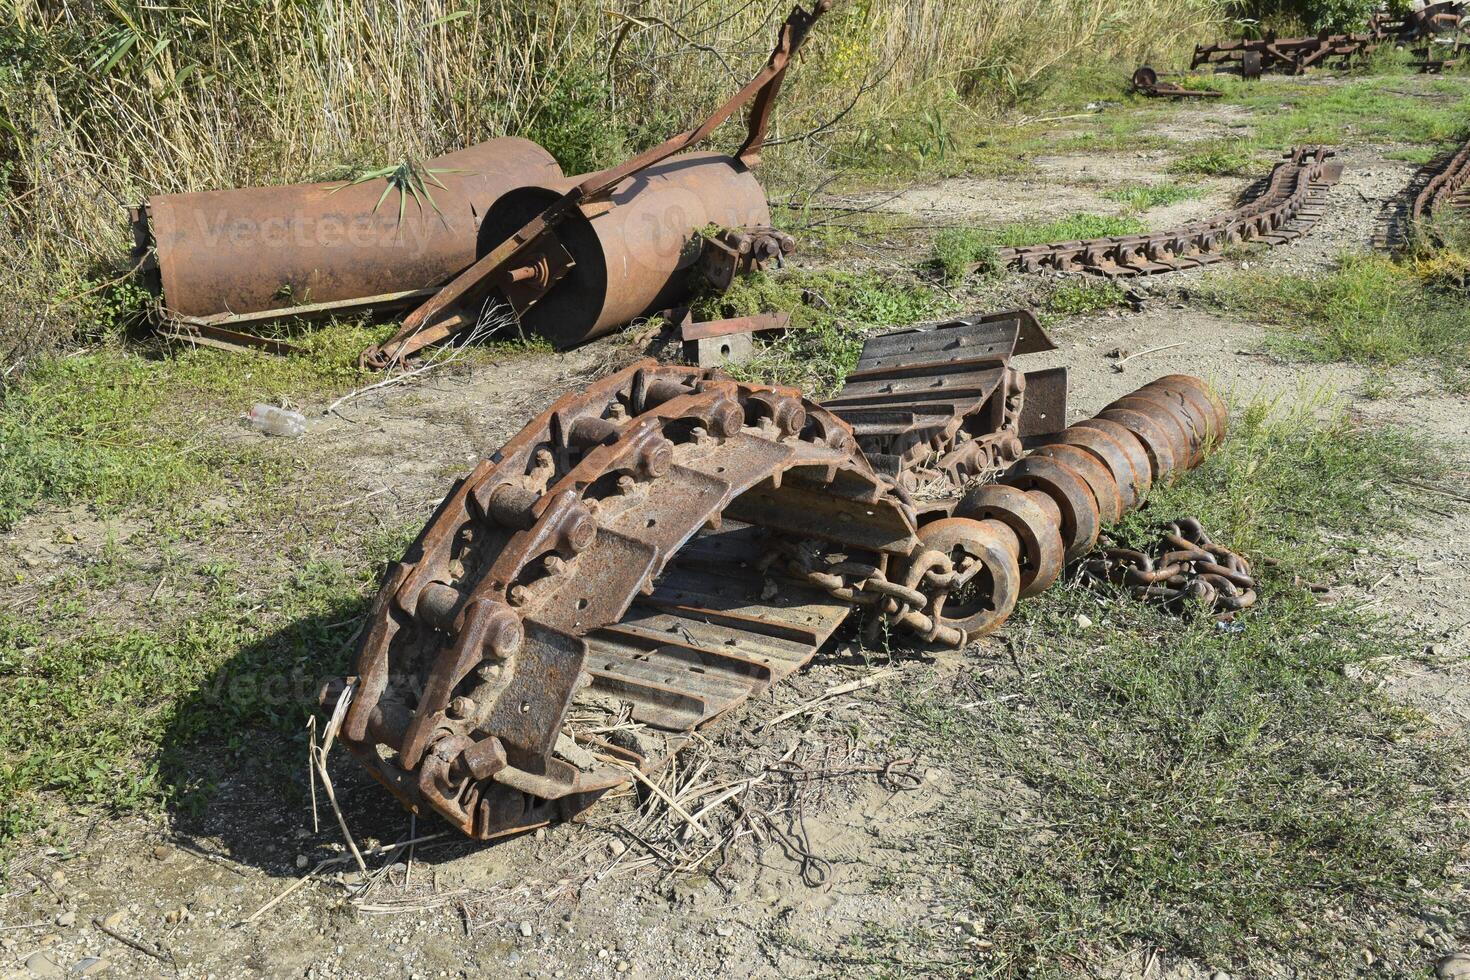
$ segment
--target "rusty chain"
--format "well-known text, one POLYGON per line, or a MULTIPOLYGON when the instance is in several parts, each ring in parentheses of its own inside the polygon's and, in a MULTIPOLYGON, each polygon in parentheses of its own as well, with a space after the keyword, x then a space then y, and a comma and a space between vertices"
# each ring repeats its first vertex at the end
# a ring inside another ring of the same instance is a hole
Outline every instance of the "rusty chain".
POLYGON ((1212 541, 1197 519, 1185 518, 1165 525, 1148 552, 1114 546, 1098 550, 1079 563, 1080 580, 1094 586, 1105 584, 1123 587, 1136 599, 1160 605, 1177 614, 1199 605, 1210 609, 1216 621, 1227 622, 1257 602, 1256 583, 1250 564, 1244 557, 1212 541))

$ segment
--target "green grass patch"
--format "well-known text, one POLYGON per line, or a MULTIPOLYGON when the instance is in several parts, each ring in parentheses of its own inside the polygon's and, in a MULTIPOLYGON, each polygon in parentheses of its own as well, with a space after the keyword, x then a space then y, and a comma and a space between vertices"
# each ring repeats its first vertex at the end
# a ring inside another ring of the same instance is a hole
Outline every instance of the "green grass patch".
POLYGON ((798 385, 815 398, 832 393, 856 364, 864 335, 932 318, 949 310, 953 302, 941 291, 911 278, 886 276, 875 272, 855 273, 790 269, 779 272, 763 273, 737 280, 725 294, 703 298, 698 305, 699 318, 714 318, 780 311, 791 313, 791 328, 782 338, 762 346, 754 359, 731 370, 737 376, 754 381, 798 385))
POLYGON ((1139 212, 1200 197, 1203 193, 1202 189, 1173 183, 1131 185, 1104 193, 1104 197, 1121 203, 1131 211, 1139 212))
POLYGON ((1208 145, 1194 150, 1175 160, 1168 168, 1171 173, 1192 177, 1227 176, 1257 176, 1264 170, 1256 153, 1242 141, 1228 141, 1208 145))
POLYGON ((1257 270, 1234 272, 1208 278, 1201 295, 1216 306, 1260 318, 1276 327, 1267 344, 1280 355, 1311 361, 1347 361, 1367 365, 1394 366, 1425 357, 1439 366, 1449 386, 1463 391, 1470 382, 1470 313, 1462 289, 1469 262, 1453 253, 1432 253, 1416 262, 1399 262, 1381 255, 1345 254, 1332 272, 1315 276, 1257 270))
POLYGON ((1087 315, 1123 305, 1125 301, 1125 291, 1123 286, 1111 280, 1084 278, 1076 278, 1063 281, 1047 300, 1047 312, 1059 316, 1087 315))
POLYGON ((1103 973, 1114 952, 1154 951, 1239 975, 1343 976, 1368 948, 1386 975, 1421 976, 1429 954, 1413 937, 1432 890, 1444 884, 1470 837, 1457 808, 1465 775, 1465 738, 1434 730, 1422 716, 1376 690, 1377 665, 1419 645, 1403 628, 1346 604, 1322 603, 1295 579, 1345 572, 1353 544, 1403 522, 1417 505, 1397 481, 1436 470, 1432 453, 1405 433, 1359 428, 1343 416, 1321 425, 1309 406, 1288 413, 1259 404, 1242 413, 1227 444, 1197 472, 1157 494, 1118 536, 1136 542, 1146 525, 1182 515, 1198 515, 1218 540, 1256 559, 1262 600, 1227 629, 1204 614, 1173 618, 1122 596, 1065 585, 1022 604, 1005 631, 1004 649, 950 681, 926 677, 902 694, 903 712, 891 728, 913 747, 943 761, 972 792, 936 819, 908 873, 910 886, 923 879, 953 913, 931 917, 901 935, 869 929, 841 947, 834 959, 895 974, 1015 977, 1103 973))
POLYGON ((357 561, 321 560, 298 554, 272 568, 275 584, 260 590, 247 573, 223 558, 200 563, 170 562, 170 594, 188 593, 188 608, 157 607, 149 616, 164 622, 144 626, 105 622, 87 616, 88 604, 120 580, 144 574, 118 555, 68 575, 48 588, 47 600, 26 615, 0 614, 0 831, 0 843, 43 825, 58 805, 89 806, 112 811, 147 810, 209 788, 209 773, 236 756, 260 759, 277 750, 298 762, 302 729, 320 682, 346 669, 352 640, 383 562, 400 553, 407 536, 396 532, 369 535, 357 561), (203 749, 208 764, 191 765, 190 754, 203 749))

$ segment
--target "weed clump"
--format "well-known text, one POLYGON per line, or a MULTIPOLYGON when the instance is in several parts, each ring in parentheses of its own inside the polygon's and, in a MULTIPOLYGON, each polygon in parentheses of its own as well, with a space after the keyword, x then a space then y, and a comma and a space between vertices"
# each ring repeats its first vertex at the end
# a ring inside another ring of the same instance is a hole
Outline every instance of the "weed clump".
POLYGON ((1346 361, 1372 366, 1397 366, 1424 356, 1438 362, 1450 386, 1463 391, 1470 385, 1470 310, 1460 287, 1470 263, 1460 252, 1432 250, 1406 262, 1375 254, 1346 254, 1331 272, 1320 276, 1254 270, 1218 275, 1206 281, 1203 298, 1219 307, 1258 316, 1278 327, 1269 340, 1270 348, 1286 356, 1317 362, 1346 361))

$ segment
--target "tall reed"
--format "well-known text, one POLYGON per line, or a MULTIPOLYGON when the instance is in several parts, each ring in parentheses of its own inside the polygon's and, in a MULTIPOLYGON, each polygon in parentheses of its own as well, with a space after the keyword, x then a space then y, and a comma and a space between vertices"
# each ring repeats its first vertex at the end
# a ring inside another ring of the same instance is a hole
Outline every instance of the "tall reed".
MULTIPOLYGON (((11 0, 0 40, 0 175, 6 176, 0 248, 8 273, 0 287, 0 357, 71 335, 104 314, 81 293, 116 269, 127 248, 124 207, 154 193, 329 177, 437 153, 500 134, 526 134, 558 154, 569 172, 592 169, 695 120, 760 65, 788 5, 780 0, 344 0, 183 0, 165 5, 136 0, 11 0)), ((777 137, 815 130, 852 105, 822 139, 838 141, 863 123, 943 102, 992 113, 1081 60, 1165 55, 1218 20, 1224 0, 837 0, 789 82, 777 120, 777 137)), ((799 161, 811 147, 791 142, 772 149, 772 163, 799 161)))

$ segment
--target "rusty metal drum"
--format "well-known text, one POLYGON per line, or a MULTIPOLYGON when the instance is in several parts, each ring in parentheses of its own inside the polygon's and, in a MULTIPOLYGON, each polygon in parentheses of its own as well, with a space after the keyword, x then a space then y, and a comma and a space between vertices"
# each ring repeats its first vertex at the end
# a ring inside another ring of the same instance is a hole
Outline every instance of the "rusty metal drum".
POLYGON ((166 309, 174 316, 189 317, 250 313, 396 293, 440 285, 474 261, 477 223, 497 199, 516 187, 559 180, 563 172, 550 153, 527 139, 507 137, 492 140, 427 161, 433 180, 424 180, 432 202, 409 195, 400 213, 399 192, 380 179, 354 184, 343 181, 210 191, 152 197, 134 216, 134 235, 141 249, 153 248, 166 309))
MULTIPOLYGON (((683 153, 633 176, 612 192, 612 209, 589 218, 577 212, 556 226, 555 235, 575 263, 568 273, 521 316, 522 325, 564 349, 608 333, 642 315, 668 308, 687 295, 688 279, 701 254, 703 229, 711 225, 737 229, 771 224, 765 193, 748 168, 735 158, 715 153, 683 153)), ((479 236, 479 255, 489 254, 585 176, 536 187, 513 189, 493 205, 482 224, 479 236)))

